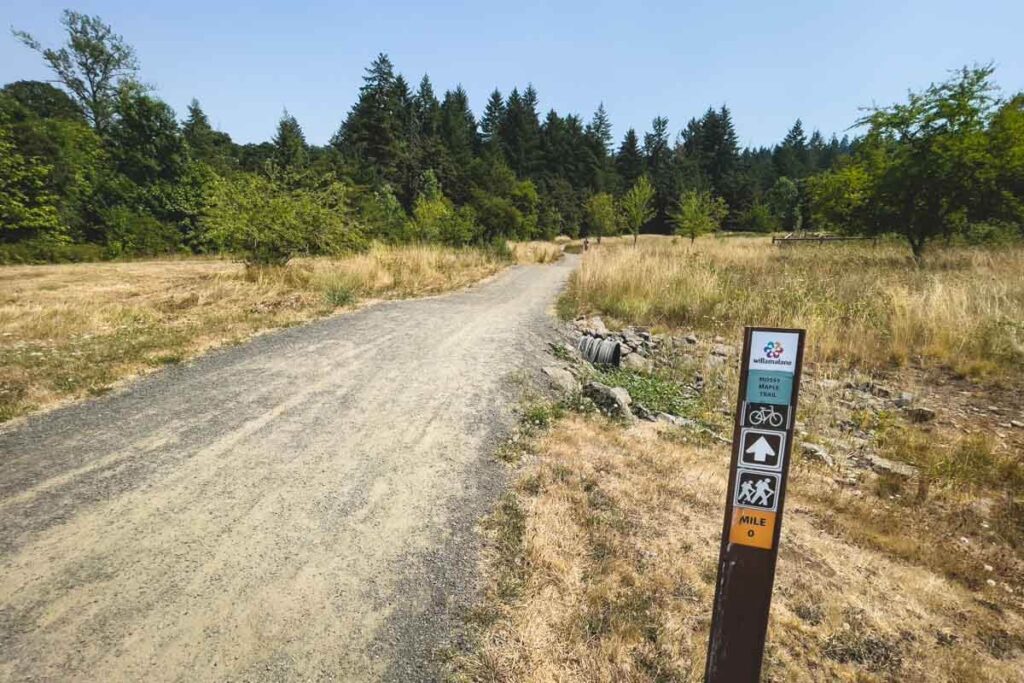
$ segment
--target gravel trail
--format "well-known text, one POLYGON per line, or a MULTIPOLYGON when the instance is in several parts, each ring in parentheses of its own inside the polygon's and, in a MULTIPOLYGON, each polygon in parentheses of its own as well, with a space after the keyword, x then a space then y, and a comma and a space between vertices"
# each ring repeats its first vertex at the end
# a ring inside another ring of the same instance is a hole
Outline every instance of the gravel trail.
POLYGON ((228 680, 436 680, 436 651, 457 639, 461 611, 473 598, 477 543, 473 524, 503 490, 505 473, 490 455, 511 424, 515 390, 509 376, 535 367, 552 332, 551 306, 577 259, 569 256, 556 265, 515 267, 470 290, 438 297, 387 303, 251 340, 142 379, 113 394, 39 415, 0 431, 0 680, 179 681, 228 680))

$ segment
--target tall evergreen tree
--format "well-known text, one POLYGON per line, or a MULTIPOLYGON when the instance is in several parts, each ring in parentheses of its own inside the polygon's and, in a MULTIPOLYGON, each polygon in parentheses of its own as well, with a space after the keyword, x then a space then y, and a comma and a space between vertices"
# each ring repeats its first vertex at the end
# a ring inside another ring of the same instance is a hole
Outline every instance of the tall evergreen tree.
POLYGON ((612 128, 610 120, 604 107, 603 103, 600 103, 591 120, 587 128, 587 133, 598 143, 603 154, 607 154, 612 141, 612 128))
POLYGON ((188 108, 188 114, 182 126, 182 134, 189 147, 190 153, 193 159, 207 163, 215 169, 222 172, 228 170, 231 166, 231 139, 227 134, 216 130, 212 127, 206 114, 197 99, 193 98, 188 108))
POLYGON ((308 161, 308 150, 304 134, 301 127, 295 117, 289 114, 286 108, 280 120, 273 140, 274 150, 273 159, 278 166, 285 169, 296 169, 304 167, 308 161))
POLYGON ((480 122, 480 129, 482 140, 485 144, 490 145, 498 141, 499 132, 500 126, 505 114, 505 106, 503 98, 499 90, 495 89, 490 95, 480 122))
POLYGON ((440 122, 440 103, 436 97, 429 77, 425 74, 422 78, 416 94, 413 99, 413 108, 418 128, 418 132, 421 138, 430 138, 439 134, 440 122))
POLYGON ((477 130, 474 116, 470 108, 466 91, 459 85, 454 90, 446 92, 441 107, 441 122, 440 131, 442 140, 452 157, 467 168, 472 159, 472 155, 477 145, 477 130))
POLYGON ((656 220, 663 225, 667 220, 671 206, 678 193, 678 189, 673 166, 672 153, 669 147, 668 128, 669 123, 667 118, 659 116, 652 121, 652 131, 644 135, 644 148, 645 160, 648 174, 655 189, 655 200, 656 220))
POLYGON ((612 142, 611 123, 602 102, 598 107, 586 129, 586 135, 590 150, 592 173, 591 185, 595 192, 604 191, 613 189, 614 172, 609 154, 609 148, 612 142))
POLYGON ((514 87, 506 102, 505 114, 499 127, 499 135, 502 151, 509 165, 515 174, 521 177, 532 177, 536 170, 540 150, 539 145, 539 135, 540 127, 536 110, 537 98, 536 92, 531 85, 523 95, 514 87))
POLYGON ((808 170, 808 160, 807 139, 800 119, 798 119, 787 133, 782 142, 774 151, 774 160, 778 175, 795 179, 802 178, 808 170))
POLYGON ((625 186, 632 187, 639 178, 645 171, 645 162, 635 129, 631 128, 625 134, 615 158, 615 168, 625 186))
POLYGON ((468 194, 468 175, 478 144, 478 137, 475 119, 469 105, 467 94, 461 85, 452 90, 446 92, 440 108, 440 138, 452 167, 442 172, 442 185, 457 201, 464 201, 468 194))
POLYGON ((396 96, 394 67, 386 54, 381 53, 367 69, 358 99, 332 141, 332 145, 356 163, 359 178, 371 181, 386 181, 394 178, 401 150, 404 133, 400 113, 401 104, 396 96))
POLYGON ((392 87, 392 95, 391 100, 399 134, 400 145, 407 142, 410 138, 418 134, 418 123, 416 119, 414 98, 408 84, 403 75, 396 74, 392 87))

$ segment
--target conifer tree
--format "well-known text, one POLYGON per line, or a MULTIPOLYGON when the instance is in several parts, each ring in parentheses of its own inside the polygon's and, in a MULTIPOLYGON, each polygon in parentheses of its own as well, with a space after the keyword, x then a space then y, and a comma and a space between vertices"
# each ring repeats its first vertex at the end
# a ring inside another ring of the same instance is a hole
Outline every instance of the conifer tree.
POLYGON ((801 178, 805 175, 808 169, 808 160, 807 139, 800 119, 798 119, 787 133, 782 142, 774 151, 774 161, 778 175, 796 179, 801 178))
POLYGON ((436 97, 429 77, 425 74, 422 78, 416 94, 413 99, 413 109, 420 137, 425 139, 433 137, 439 134, 440 122, 440 103, 436 97))
POLYGON ((505 108, 505 114, 499 127, 499 133, 502 151, 510 167, 519 177, 530 177, 535 171, 539 153, 539 122, 537 118, 536 107, 537 100, 536 91, 530 86, 522 96, 515 87, 509 95, 505 108))
POLYGON ((297 120, 285 109, 278 124, 277 131, 273 140, 274 150, 273 158, 276 164, 284 169, 297 169, 305 166, 308 161, 308 151, 303 131, 297 120))
POLYGON ((587 128, 587 133, 598 143, 603 154, 607 154, 612 140, 611 123, 603 104, 604 103, 600 103, 592 118, 587 128))
POLYGON ((590 183, 593 191, 603 191, 610 188, 614 185, 613 178, 614 173, 609 155, 609 147, 612 141, 611 124, 602 102, 599 105, 585 131, 589 149, 590 183))
POLYGON ((503 98, 499 90, 495 89, 490 95, 482 117, 480 123, 480 129, 482 140, 487 146, 493 146, 498 140, 500 126, 505 113, 505 106, 503 98))
POLYGON ((625 134, 615 158, 615 168, 624 185, 631 187, 645 171, 645 162, 635 129, 631 128, 625 134))
POLYGON ((369 180, 386 180, 394 177, 404 132, 397 112, 401 109, 396 95, 394 67, 386 54, 381 53, 366 70, 359 97, 332 142, 345 156, 356 162, 360 177, 369 180))
POLYGON ((667 219, 668 213, 677 193, 677 188, 668 136, 668 118, 658 116, 652 122, 652 131, 644 135, 644 152, 647 171, 655 190, 655 206, 657 220, 663 222, 667 219))
POLYGON ((478 145, 478 137, 475 119, 469 105, 467 93, 460 85, 453 90, 446 92, 440 107, 439 140, 444 151, 447 163, 445 168, 439 169, 442 185, 455 201, 464 201, 468 198, 469 188, 468 176, 478 145))
POLYGON ((193 159, 207 163, 217 170, 223 172, 232 166, 231 151, 232 143, 230 137, 225 133, 213 129, 206 114, 202 109, 197 99, 193 98, 188 108, 188 113, 185 121, 182 126, 182 134, 188 146, 193 159))

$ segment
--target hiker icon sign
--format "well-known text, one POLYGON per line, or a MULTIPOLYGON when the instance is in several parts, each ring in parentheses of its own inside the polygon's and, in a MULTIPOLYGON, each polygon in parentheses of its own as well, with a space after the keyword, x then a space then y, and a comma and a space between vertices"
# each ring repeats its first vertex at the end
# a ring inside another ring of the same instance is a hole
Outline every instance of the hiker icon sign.
POLYGON ((754 429, 741 429, 739 460, 740 466, 775 471, 781 471, 783 462, 786 432, 754 429))
POLYGON ((770 511, 776 511, 778 504, 778 496, 780 485, 780 475, 776 474, 751 470, 738 469, 734 497, 734 506, 752 508, 770 511))

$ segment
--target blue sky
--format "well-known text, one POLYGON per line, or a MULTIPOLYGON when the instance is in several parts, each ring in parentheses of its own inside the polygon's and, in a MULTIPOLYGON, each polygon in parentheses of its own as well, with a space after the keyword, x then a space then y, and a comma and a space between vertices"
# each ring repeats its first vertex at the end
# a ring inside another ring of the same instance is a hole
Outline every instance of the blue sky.
MULTIPOLYGON (((310 143, 326 143, 355 99, 364 69, 378 52, 385 51, 412 84, 428 72, 438 93, 461 82, 479 113, 491 89, 535 84, 543 113, 549 108, 589 116, 601 100, 609 111, 617 139, 631 126, 646 131, 654 115, 667 115, 674 133, 709 106, 729 105, 742 144, 774 144, 799 116, 807 128, 841 132, 857 118, 859 107, 893 102, 964 64, 996 62, 996 78, 1006 93, 1024 90, 1024 2, 869 1, 855 2, 587 2, 384 2, 362 3, 319 1, 229 3, 191 0, 161 3, 119 1, 74 3, 76 10, 100 15, 137 48, 144 78, 181 115, 192 97, 198 97, 214 124, 240 142, 268 140, 284 107, 299 119, 310 143)), ((68 2, 0 0, 0 23, 29 31, 48 46, 61 41, 57 18, 68 2)), ((39 57, 19 44, 6 32, 0 36, 0 82, 48 77, 39 57)))

